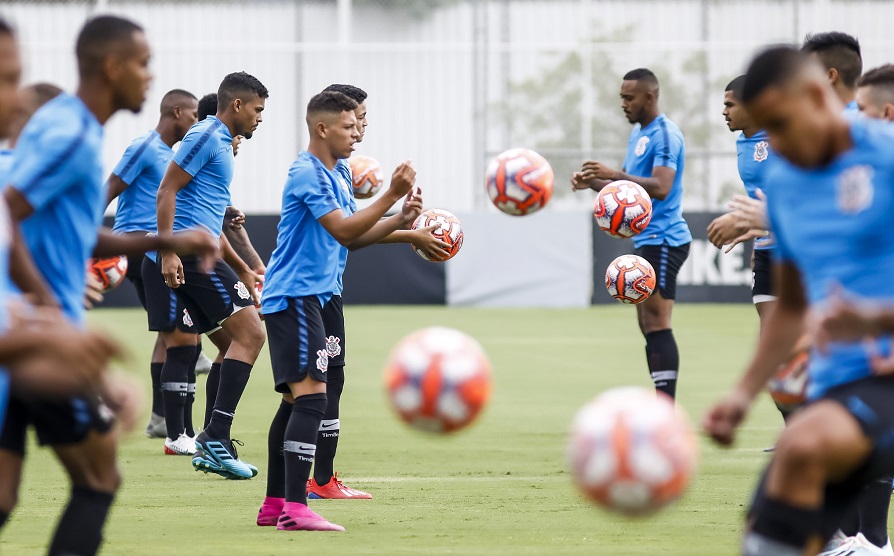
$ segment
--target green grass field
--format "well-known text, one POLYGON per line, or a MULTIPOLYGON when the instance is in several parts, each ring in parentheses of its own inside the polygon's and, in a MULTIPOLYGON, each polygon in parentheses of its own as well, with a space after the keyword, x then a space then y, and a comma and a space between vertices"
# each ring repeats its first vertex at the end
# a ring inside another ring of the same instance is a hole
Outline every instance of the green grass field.
MULTIPOLYGON (((254 518, 265 491, 266 431, 277 405, 266 350, 262 353, 237 414, 233 435, 246 442, 239 455, 262 469, 256 480, 236 482, 194 472, 188 458, 162 456, 162 441, 143 438, 141 430, 124 441, 119 458, 125 481, 105 531, 104 554, 462 554, 728 555, 736 553, 744 508, 758 472, 768 458, 761 450, 772 444, 782 425, 769 400, 762 400, 748 420, 736 449, 722 451, 703 440, 699 475, 684 499, 653 519, 626 520, 593 508, 576 493, 564 468, 564 442, 570 420, 579 407, 598 392, 617 385, 651 385, 632 308, 615 306, 576 310, 507 310, 364 307, 347 307, 347 384, 342 403, 342 433, 336 467, 347 484, 374 493, 372 501, 311 501, 312 508, 347 528, 347 533, 286 533, 255 526, 254 518), (492 402, 473 428, 448 438, 426 437, 399 424, 385 404, 381 382, 382 365, 392 345, 409 331, 428 325, 453 326, 478 338, 493 362, 495 384, 492 402)), ((675 312, 675 329, 683 360, 679 399, 695 422, 708 405, 723 393, 743 367, 754 341, 758 321, 751 306, 681 305, 675 312)), ((18 508, 0 537, 0 554, 43 554, 56 516, 68 497, 68 485, 50 451, 31 448, 18 508)), ((98 310, 91 313, 91 322, 115 332, 134 352, 127 370, 148 384, 148 360, 152 342, 138 310, 98 310)), ((200 377, 195 415, 198 423, 204 403, 204 379, 200 377)))

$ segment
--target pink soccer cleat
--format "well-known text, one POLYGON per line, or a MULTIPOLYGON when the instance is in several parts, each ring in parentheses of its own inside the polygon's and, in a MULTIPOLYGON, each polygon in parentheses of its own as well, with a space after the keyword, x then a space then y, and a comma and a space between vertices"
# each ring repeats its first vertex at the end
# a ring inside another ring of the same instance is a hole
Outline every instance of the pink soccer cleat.
POLYGON ((256 522, 258 526, 276 526, 279 518, 282 513, 285 502, 285 498, 276 498, 267 496, 264 500, 260 509, 259 510, 256 522))
POLYGON ((330 522, 318 514, 310 510, 306 505, 295 502, 286 502, 282 512, 278 519, 277 530, 290 531, 345 531, 344 527, 330 522))

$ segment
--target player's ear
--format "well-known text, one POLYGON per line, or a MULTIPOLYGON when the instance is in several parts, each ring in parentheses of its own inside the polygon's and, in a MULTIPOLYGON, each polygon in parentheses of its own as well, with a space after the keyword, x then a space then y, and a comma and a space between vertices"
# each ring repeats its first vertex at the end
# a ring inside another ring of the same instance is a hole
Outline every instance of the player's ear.
POLYGON ((243 106, 243 102, 241 98, 236 98, 233 102, 233 106, 236 113, 240 112, 243 106))
POLYGON ((318 121, 314 128, 317 134, 320 138, 325 139, 326 137, 326 126, 324 122, 318 121))
POLYGON ((179 120, 182 112, 180 107, 179 106, 175 106, 172 111, 174 116, 175 120, 179 120))
POLYGON ((883 108, 883 119, 890 121, 894 121, 894 104, 890 103, 886 103, 883 108))
POLYGON ((102 72, 108 81, 112 83, 116 82, 121 72, 122 66, 123 66, 119 57, 115 55, 109 55, 104 57, 102 64, 102 72))
POLYGON ((840 77, 838 70, 835 68, 830 68, 827 70, 827 74, 829 81, 829 83, 834 85, 838 81, 840 77))

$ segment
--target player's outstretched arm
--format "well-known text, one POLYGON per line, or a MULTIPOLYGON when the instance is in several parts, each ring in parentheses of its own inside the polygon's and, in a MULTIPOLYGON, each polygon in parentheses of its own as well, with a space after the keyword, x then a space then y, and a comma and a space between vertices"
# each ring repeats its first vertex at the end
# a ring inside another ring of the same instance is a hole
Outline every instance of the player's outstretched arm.
POLYGON ((586 179, 584 176, 584 172, 576 172, 572 174, 571 183, 573 191, 586 190, 591 189, 597 191, 599 191, 611 181, 608 180, 604 180, 593 177, 589 173, 586 179))
POLYGON ((408 233, 405 229, 421 214, 423 205, 421 192, 418 188, 410 191, 404 199, 401 212, 380 220, 366 233, 348 246, 351 251, 377 243, 394 243, 398 241, 394 234, 408 233))
POLYGON ((410 244, 424 252, 431 259, 437 261, 442 261, 448 259, 450 255, 449 251, 450 245, 434 236, 432 232, 440 228, 440 224, 435 224, 430 226, 413 230, 396 230, 378 242, 381 243, 405 243, 410 244))
MULTIPOLYGON (((319 218, 320 223, 341 245, 349 247, 360 239, 376 225, 393 205, 409 194, 415 183, 415 177, 416 173, 409 161, 398 166, 393 175, 389 188, 368 207, 346 217, 341 209, 334 210, 319 218)), ((398 227, 393 227, 381 236, 383 237, 398 227)))
POLYGON ((244 227, 245 215, 240 211, 234 207, 227 207, 227 212, 224 223, 223 232, 230 245, 240 259, 246 263, 251 270, 257 274, 262 275, 266 273, 266 266, 254 247, 251 241, 247 231, 244 227))
POLYGON ((130 257, 138 258, 148 251, 164 251, 180 255, 195 255, 205 258, 215 258, 219 248, 216 239, 205 231, 195 230, 144 236, 112 233, 108 228, 100 228, 93 254, 94 257, 105 257, 125 254, 130 257))
POLYGON ((631 175, 623 171, 613 169, 600 162, 590 161, 583 165, 581 176, 584 181, 595 180, 602 180, 608 182, 623 180, 631 181, 643 187, 652 199, 664 200, 669 194, 673 186, 677 173, 676 169, 668 166, 654 166, 652 176, 647 177, 631 175))
POLYGON ((758 347, 750 364, 731 393, 707 412, 703 420, 703 427, 708 435, 721 445, 729 445, 733 442, 736 430, 744 419, 754 399, 781 365, 785 362, 804 330, 804 322, 807 311, 807 303, 799 271, 790 263, 784 262, 775 266, 774 281, 777 286, 778 297, 762 328, 758 347))

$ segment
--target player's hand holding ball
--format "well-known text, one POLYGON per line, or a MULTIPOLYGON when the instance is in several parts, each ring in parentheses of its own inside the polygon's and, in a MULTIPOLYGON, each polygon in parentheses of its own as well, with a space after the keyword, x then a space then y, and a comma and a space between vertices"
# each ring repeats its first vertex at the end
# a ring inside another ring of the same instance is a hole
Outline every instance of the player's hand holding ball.
POLYGON ((403 228, 408 228, 423 211, 423 200, 420 187, 414 187, 406 196, 403 203, 401 213, 403 221, 403 228))
POLYGON ((733 443, 737 429, 747 414, 751 404, 751 397, 739 390, 735 390, 726 397, 716 404, 707 412, 703 420, 703 427, 705 431, 714 441, 723 446, 728 446, 733 443))

